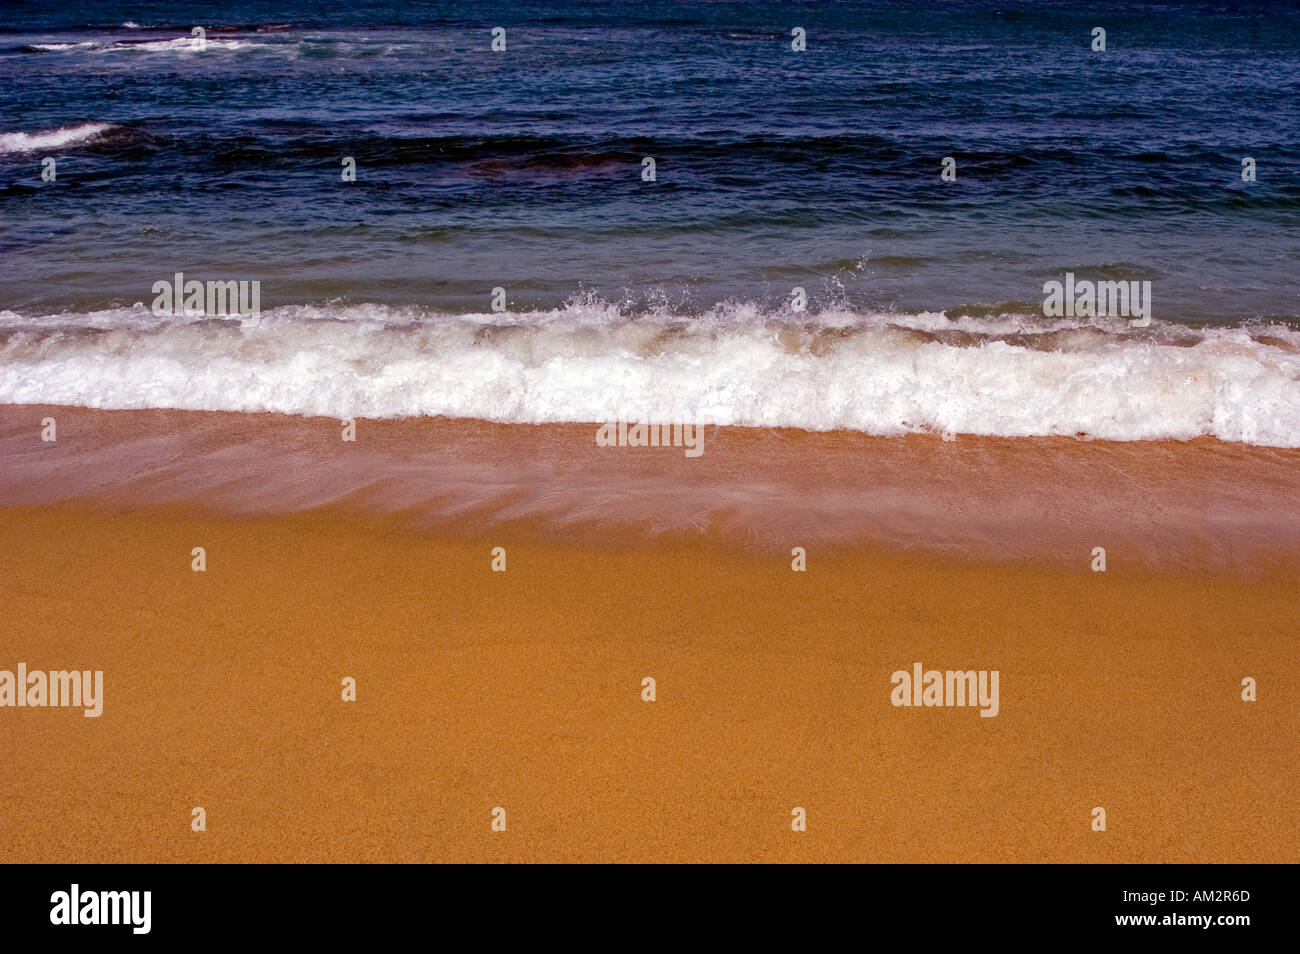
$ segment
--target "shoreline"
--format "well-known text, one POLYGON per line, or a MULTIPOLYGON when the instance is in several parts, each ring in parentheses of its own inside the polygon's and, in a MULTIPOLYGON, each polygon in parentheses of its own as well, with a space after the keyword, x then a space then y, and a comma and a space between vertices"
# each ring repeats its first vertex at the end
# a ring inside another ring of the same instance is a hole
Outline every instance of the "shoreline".
POLYGON ((1067 438, 875 437, 854 432, 705 427, 702 456, 688 456, 684 447, 601 447, 599 424, 523 425, 439 418, 340 421, 266 414, 0 405, 0 507, 60 505, 107 512, 164 507, 219 518, 272 517, 314 512, 389 519, 407 532, 464 538, 502 530, 535 541, 631 548, 701 542, 729 551, 787 555, 797 546, 828 551, 929 554, 981 563, 1048 564, 1088 571, 1099 546, 1110 565, 1194 574, 1279 578, 1300 571, 1300 450, 1227 444, 1213 440, 1118 443, 1067 438))

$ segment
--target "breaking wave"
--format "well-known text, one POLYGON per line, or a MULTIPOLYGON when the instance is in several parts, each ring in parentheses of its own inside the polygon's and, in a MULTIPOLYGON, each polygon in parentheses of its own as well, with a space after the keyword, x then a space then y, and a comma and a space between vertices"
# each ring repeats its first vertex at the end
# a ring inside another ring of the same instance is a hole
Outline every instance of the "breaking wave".
POLYGON ((845 429, 880 435, 926 432, 1016 437, 1064 435, 1123 441, 1213 437, 1230 442, 1300 448, 1300 331, 1281 325, 1199 328, 1157 321, 1140 330, 1121 320, 1046 320, 1039 316, 860 313, 844 311, 764 313, 755 305, 731 303, 688 318, 670 314, 628 315, 605 303, 582 302, 544 313, 450 314, 377 305, 287 306, 265 312, 257 323, 231 318, 158 319, 143 305, 97 312, 32 317, 0 311, 0 403, 56 404, 103 408, 167 408, 375 418, 442 416, 522 423, 642 420, 822 430, 845 429))
POLYGON ((85 123, 80 125, 33 133, 16 132, 0 133, 0 153, 20 152, 55 149, 91 141, 113 127, 107 123, 85 123))

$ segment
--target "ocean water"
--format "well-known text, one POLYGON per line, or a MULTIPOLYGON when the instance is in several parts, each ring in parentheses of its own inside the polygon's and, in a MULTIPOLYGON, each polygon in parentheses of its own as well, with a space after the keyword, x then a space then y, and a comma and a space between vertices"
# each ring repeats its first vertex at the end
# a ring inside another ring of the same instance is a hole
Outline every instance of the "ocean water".
POLYGON ((343 417, 450 416, 521 422, 653 419, 894 434, 1081 435, 1119 440, 1212 438, 1300 447, 1300 7, 1282 3, 873 2, 299 3, 6 3, 0 30, 0 403, 265 411, 343 417), (1044 316, 1043 285, 1070 272, 1082 279, 1150 281, 1153 322, 1044 316), (190 279, 260 281, 261 320, 152 314, 153 284, 179 272, 190 279), (1106 52, 1089 48, 1095 26, 1107 30, 1106 52), (941 159, 956 159, 956 181, 940 179, 941 159), (356 182, 341 180, 343 157, 356 159, 356 182), (506 51, 491 50, 493 27, 506 28, 506 51), (806 29, 807 51, 791 50, 793 28, 806 29), (1242 158, 1255 159, 1256 181, 1242 181, 1242 158), (206 50, 193 49, 193 26, 206 27, 206 50), (495 287, 505 288, 506 312, 491 310, 495 287), (643 158, 655 159, 656 181, 642 181, 643 158), (41 180, 43 159, 55 159, 56 180, 41 180), (806 310, 791 307, 794 287, 805 289, 806 310))

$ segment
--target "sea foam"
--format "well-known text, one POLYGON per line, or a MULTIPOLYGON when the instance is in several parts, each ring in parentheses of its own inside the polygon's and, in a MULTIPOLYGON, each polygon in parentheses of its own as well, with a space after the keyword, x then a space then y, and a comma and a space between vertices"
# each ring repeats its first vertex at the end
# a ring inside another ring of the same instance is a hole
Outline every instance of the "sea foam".
POLYGON ((453 315, 378 306, 288 306, 265 312, 258 324, 228 318, 158 319, 144 306, 91 313, 31 317, 0 311, 0 403, 62 404, 101 408, 167 408, 279 413, 340 418, 446 416, 519 423, 637 420, 820 430, 847 429, 880 435, 926 432, 1017 437, 1065 435, 1124 441, 1213 437, 1232 442, 1300 448, 1300 332, 1285 326, 1196 328, 1158 321, 1141 330, 1118 321, 1045 320, 1038 316, 965 317, 829 311, 816 314, 763 314, 756 306, 731 304, 689 317, 665 314, 625 315, 612 306, 584 303, 545 312, 453 315))
POLYGON ((0 133, 0 153, 21 152, 56 149, 91 141, 113 126, 107 123, 85 123, 78 125, 33 133, 15 132, 0 133))

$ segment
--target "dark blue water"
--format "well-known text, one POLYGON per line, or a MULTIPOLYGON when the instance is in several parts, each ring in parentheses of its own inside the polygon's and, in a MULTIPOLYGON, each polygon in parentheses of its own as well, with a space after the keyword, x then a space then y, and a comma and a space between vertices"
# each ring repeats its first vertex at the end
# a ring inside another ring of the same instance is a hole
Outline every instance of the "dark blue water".
POLYGON ((638 309, 692 313, 727 300, 777 307, 798 284, 818 307, 978 314, 1039 309, 1044 280, 1075 274, 1151 280, 1155 315, 1166 320, 1223 323, 1300 317, 1300 10, 1282 3, 884 2, 880 3, 308 3, 5 3, 0 46, 0 308, 27 314, 100 309, 149 301, 151 284, 174 273, 262 280, 262 307, 308 302, 413 304, 447 312, 486 311, 493 286, 507 287, 511 310, 552 307, 583 294, 638 309), (93 122, 111 127, 78 141, 28 148, 10 133, 47 134, 93 122), (186 40, 195 24, 207 27, 208 49, 197 53, 186 40), (807 52, 791 51, 791 28, 807 29, 807 52), (1107 29, 1107 51, 1090 50, 1092 27, 1107 29), (957 181, 940 181, 943 156, 957 160, 957 181), (357 182, 341 182, 341 160, 356 158, 357 182), (41 182, 41 159, 55 157, 57 180, 41 182), (1257 160, 1257 182, 1241 181, 1244 156, 1257 160), (490 50, 494 26, 506 28, 506 52, 490 50), (642 182, 643 157, 656 159, 657 182, 642 182))

